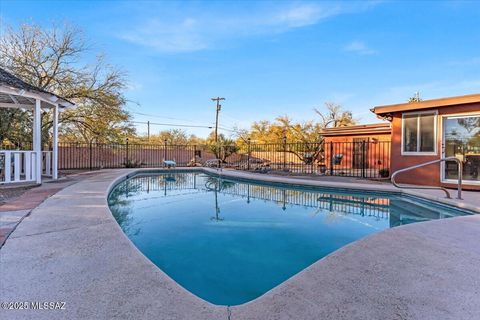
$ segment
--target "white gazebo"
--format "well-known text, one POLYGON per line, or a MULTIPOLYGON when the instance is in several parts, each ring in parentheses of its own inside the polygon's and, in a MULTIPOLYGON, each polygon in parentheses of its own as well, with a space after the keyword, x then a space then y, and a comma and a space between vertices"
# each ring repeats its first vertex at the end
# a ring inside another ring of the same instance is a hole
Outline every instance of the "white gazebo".
POLYGON ((2 141, 0 141, 0 184, 22 183, 26 182, 41 183, 42 179, 42 175, 50 176, 54 179, 58 179, 58 115, 60 110, 74 106, 74 104, 65 99, 27 83, 0 68, 0 108, 17 108, 32 111, 33 117, 33 143, 32 150, 20 150, 16 149, 10 150, 2 150, 2 141), (53 119, 52 150, 42 150, 41 125, 41 112, 53 109, 53 119))

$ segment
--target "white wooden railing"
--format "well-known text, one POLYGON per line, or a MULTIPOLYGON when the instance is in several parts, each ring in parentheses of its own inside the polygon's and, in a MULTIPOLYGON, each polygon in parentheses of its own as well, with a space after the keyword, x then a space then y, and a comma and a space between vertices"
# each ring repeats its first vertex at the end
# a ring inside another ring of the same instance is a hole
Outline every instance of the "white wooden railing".
MULTIPOLYGON (((5 184, 36 181, 37 173, 35 169, 36 157, 36 152, 28 150, 29 151, 19 150, 0 150, 0 184, 5 184)), ((53 160, 52 151, 42 151, 41 166, 42 164, 41 174, 47 176, 53 176, 53 160)))
POLYGON ((26 182, 35 181, 37 176, 36 175, 37 173, 35 169, 36 157, 36 152, 32 151, 6 150, 0 150, 0 184, 16 183, 21 182, 26 182))
POLYGON ((42 151, 42 175, 51 176, 53 176, 53 164, 52 151, 42 151))

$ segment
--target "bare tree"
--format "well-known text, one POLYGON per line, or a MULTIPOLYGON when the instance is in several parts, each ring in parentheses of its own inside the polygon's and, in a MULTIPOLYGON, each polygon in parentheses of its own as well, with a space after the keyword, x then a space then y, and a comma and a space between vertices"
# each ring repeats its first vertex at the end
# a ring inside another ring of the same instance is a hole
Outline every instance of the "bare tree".
POLYGON ((354 125, 358 122, 353 117, 352 111, 345 111, 341 105, 334 103, 330 102, 326 102, 325 105, 326 110, 327 111, 323 112, 316 108, 313 110, 319 115, 321 120, 320 124, 322 128, 340 127, 345 126, 354 125))
MULTIPOLYGON (((126 101, 123 91, 126 87, 126 79, 124 73, 107 63, 102 55, 97 55, 92 65, 81 64, 85 55, 89 50, 85 43, 82 31, 68 24, 60 26, 54 25, 49 28, 43 28, 34 24, 25 24, 16 29, 7 26, 0 39, 0 66, 25 81, 33 85, 56 94, 74 102, 78 107, 74 110, 68 110, 60 114, 61 130, 61 136, 64 140, 105 141, 118 141, 135 131, 129 122, 130 116, 124 108, 126 101)), ((27 140, 32 139, 27 129, 28 114, 19 110, 10 111, 0 110, 2 120, 5 116, 11 124, 18 125, 17 131, 14 127, 0 123, 0 141, 15 135, 19 139, 27 140)), ((52 125, 52 115, 45 112, 42 116, 43 137, 48 137, 47 133, 52 125)))

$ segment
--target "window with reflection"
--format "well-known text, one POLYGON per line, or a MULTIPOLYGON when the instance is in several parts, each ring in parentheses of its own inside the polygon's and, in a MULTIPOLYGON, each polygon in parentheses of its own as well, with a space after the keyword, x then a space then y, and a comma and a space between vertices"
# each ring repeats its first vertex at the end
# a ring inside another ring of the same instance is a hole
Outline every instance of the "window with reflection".
MULTIPOLYGON (((480 114, 458 117, 449 117, 444 119, 445 149, 445 157, 455 157, 462 162, 463 172, 463 180, 472 182, 480 182, 479 174, 480 168, 480 114)), ((444 167, 444 178, 454 180, 458 179, 457 166, 455 162, 447 162, 444 167)))
POLYGON ((436 113, 432 112, 430 113, 414 113, 404 114, 402 123, 403 137, 403 153, 435 153, 436 135, 436 128, 435 124, 436 118, 436 113))

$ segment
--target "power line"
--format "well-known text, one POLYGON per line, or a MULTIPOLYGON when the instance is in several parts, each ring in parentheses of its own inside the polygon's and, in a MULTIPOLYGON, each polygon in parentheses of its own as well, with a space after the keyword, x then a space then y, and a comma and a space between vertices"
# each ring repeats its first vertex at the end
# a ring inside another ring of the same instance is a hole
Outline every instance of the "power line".
POLYGON ((152 114, 145 113, 132 111, 130 112, 134 114, 141 115, 151 117, 167 119, 172 120, 176 120, 190 122, 196 122, 191 120, 186 119, 170 117, 161 116, 152 114))
MULTIPOLYGON (((146 122, 138 121, 130 121, 131 123, 142 124, 147 124, 147 136, 150 131, 150 125, 166 126, 177 127, 201 128, 212 129, 217 123, 217 131, 219 130, 228 131, 233 133, 237 133, 241 132, 237 129, 218 125, 218 122, 212 122, 212 126, 202 125, 177 124, 169 123, 159 123, 147 121, 146 122)), ((160 116, 156 115, 138 112, 131 112, 135 114, 147 116, 161 118, 191 122, 195 122, 190 120, 177 118, 160 116)), ((216 98, 212 99, 212 100, 216 101, 216 98)), ((220 100, 224 100, 224 98, 220 98, 220 100)), ((234 117, 228 116, 232 119, 234 117)), ((221 110, 221 104, 219 108, 221 110)), ((234 119, 237 120, 239 119, 234 119)))
POLYGON ((239 131, 233 128, 228 128, 221 126, 217 127, 221 130, 223 130, 233 132, 237 132, 239 131))
POLYGON ((214 126, 195 125, 180 124, 164 123, 158 123, 147 121, 148 122, 134 121, 129 121, 132 123, 152 125, 166 126, 177 127, 184 127, 201 128, 205 128, 212 129, 213 127, 214 126))
POLYGON ((235 121, 238 122, 243 122, 244 120, 239 119, 229 114, 230 113, 223 112, 223 115, 230 119, 235 121))
MULTIPOLYGON (((150 135, 150 124, 154 125, 173 126, 181 127, 204 128, 212 129, 216 122, 212 122, 212 126, 193 125, 179 124, 180 125, 172 124, 162 124, 164 123, 159 124, 148 121, 147 122, 135 121, 130 121, 131 123, 146 124, 147 124, 147 136, 149 141, 150 135)), ((156 115, 137 112, 131 112, 134 114, 142 115, 147 116, 161 118, 176 120, 186 121, 191 122, 195 122, 190 120, 177 118, 158 116, 156 115)), ((238 130, 233 128, 228 128, 224 126, 218 126, 218 129, 235 133, 238 133, 238 130)))
MULTIPOLYGON (((182 118, 178 118, 161 116, 153 114, 139 112, 131 111, 132 114, 134 114, 152 117, 167 119, 174 120, 186 121, 187 122, 195 123, 197 121, 182 118)), ((226 116, 231 119, 235 121, 242 121, 241 119, 235 118, 230 115, 226 113, 222 113, 226 116)), ((235 126, 237 124, 235 123, 230 122, 230 120, 227 120, 227 125, 229 125, 229 127, 235 126)), ((217 127, 232 131, 232 129, 229 129, 224 126, 219 126, 217 127)), ((215 127, 215 123, 213 120, 211 123, 213 128, 214 125, 215 127)), ((221 110, 221 105, 220 108, 221 110)))

